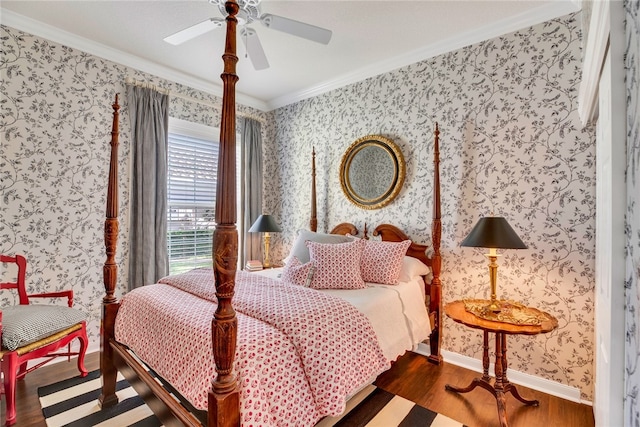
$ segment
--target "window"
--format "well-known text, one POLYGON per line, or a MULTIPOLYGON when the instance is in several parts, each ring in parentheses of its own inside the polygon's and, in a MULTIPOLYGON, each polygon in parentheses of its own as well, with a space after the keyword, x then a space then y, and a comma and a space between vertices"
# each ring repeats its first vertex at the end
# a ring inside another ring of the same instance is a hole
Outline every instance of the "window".
MULTIPOLYGON (((170 274, 177 274, 194 268, 211 266, 213 232, 215 228, 215 203, 219 146, 219 129, 171 118, 169 124, 168 149, 168 193, 167 238, 170 274)), ((236 173, 240 173, 239 164, 236 173)))

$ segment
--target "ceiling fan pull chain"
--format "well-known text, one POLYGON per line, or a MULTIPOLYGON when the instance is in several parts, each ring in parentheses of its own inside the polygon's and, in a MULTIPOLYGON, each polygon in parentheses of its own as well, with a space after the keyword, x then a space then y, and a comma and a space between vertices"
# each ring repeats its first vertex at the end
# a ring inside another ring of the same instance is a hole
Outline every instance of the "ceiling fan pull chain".
MULTIPOLYGON (((247 45, 247 31, 245 31, 244 30, 243 35, 245 39, 245 48, 247 45)), ((245 49, 245 59, 248 58, 248 49, 245 49)))

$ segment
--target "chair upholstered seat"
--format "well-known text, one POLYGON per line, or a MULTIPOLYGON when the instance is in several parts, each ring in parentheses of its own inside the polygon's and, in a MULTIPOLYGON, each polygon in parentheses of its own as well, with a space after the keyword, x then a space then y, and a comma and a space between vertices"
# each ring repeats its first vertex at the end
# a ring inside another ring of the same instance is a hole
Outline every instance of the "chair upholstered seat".
POLYGON ((35 304, 31 305, 19 305, 2 308, 3 314, 2 349, 12 351, 43 339, 73 326, 78 325, 87 318, 86 314, 79 310, 63 306, 35 304))
MULTIPOLYGON (((0 254, 0 273, 10 270, 13 264, 17 265, 16 280, 7 282, 0 281, 0 290, 12 291, 18 295, 19 305, 0 307, 0 368, 3 378, 0 388, 0 394, 5 398, 6 406, 5 426, 11 426, 17 423, 17 418, 15 401, 16 383, 30 372, 59 357, 64 357, 70 360, 71 356, 77 356, 78 369, 82 378, 88 374, 84 364, 84 359, 88 344, 86 329, 87 315, 81 311, 73 308, 73 290, 66 290, 27 295, 25 282, 27 262, 22 255, 9 256, 0 254), (67 306, 57 304, 32 304, 32 300, 50 300, 56 298, 66 298, 67 306), (72 351, 71 342, 78 340, 79 349, 72 351), (5 264, 11 267, 6 270, 4 268, 5 264), (28 365, 31 360, 33 366, 28 365)), ((2 280, 10 274, 0 274, 2 280)))

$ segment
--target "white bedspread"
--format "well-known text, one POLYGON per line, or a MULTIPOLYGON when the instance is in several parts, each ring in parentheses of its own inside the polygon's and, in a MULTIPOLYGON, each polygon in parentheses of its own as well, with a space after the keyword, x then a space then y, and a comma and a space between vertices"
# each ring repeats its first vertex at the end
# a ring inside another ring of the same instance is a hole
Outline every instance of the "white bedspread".
MULTIPOLYGON (((368 283, 367 289, 347 290, 322 290, 321 292, 336 296, 353 304, 357 309, 368 317, 378 338, 385 357, 390 360, 394 360, 408 350, 414 350, 419 343, 428 338, 431 328, 426 307, 424 301, 424 284, 419 277, 415 277, 411 282, 401 282, 397 285, 387 285, 368 283)), ((263 270, 252 274, 259 274, 273 278, 279 278, 283 268, 275 268, 263 270)))

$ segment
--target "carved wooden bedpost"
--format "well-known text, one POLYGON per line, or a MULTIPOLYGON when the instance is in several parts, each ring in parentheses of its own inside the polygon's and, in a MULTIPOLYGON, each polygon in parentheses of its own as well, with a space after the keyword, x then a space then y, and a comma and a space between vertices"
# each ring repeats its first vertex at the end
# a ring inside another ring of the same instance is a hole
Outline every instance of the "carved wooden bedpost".
POLYGON ((239 394, 237 378, 234 369, 237 333, 237 317, 231 303, 234 293, 237 259, 238 237, 236 226, 236 187, 235 124, 236 120, 235 105, 235 86, 238 79, 236 72, 236 34, 238 6, 235 0, 225 2, 225 7, 227 14, 225 51, 223 55, 224 70, 221 76, 223 83, 222 116, 218 170, 216 208, 216 226, 213 237, 213 267, 218 304, 212 323, 213 352, 217 376, 212 382, 212 389, 209 394, 208 426, 238 426, 240 422, 239 394))
POLYGON ((312 149, 312 177, 311 200, 311 209, 310 230, 316 233, 317 229, 317 216, 316 193, 316 175, 315 152, 315 146, 312 149))
POLYGON ((441 256, 440 252, 441 240, 440 172, 439 171, 439 131, 438 124, 436 123, 434 143, 434 181, 433 186, 434 190, 432 232, 432 244, 433 248, 432 263, 432 274, 433 276, 430 288, 430 302, 429 313, 435 313, 435 320, 436 324, 430 337, 430 352, 429 361, 433 363, 438 364, 442 362, 441 349, 442 336, 440 332, 442 327, 442 298, 440 274, 441 272, 441 256))
POLYGON ((117 265, 115 261, 116 248, 119 228, 118 215, 118 157, 119 113, 118 94, 116 94, 113 109, 113 119, 110 144, 111 148, 105 223, 104 230, 105 247, 107 259, 103 267, 103 279, 105 290, 105 295, 102 302, 101 349, 101 358, 100 363, 102 375, 102 392, 98 399, 102 408, 115 405, 118 401, 115 391, 117 370, 113 358, 113 351, 109 343, 114 337, 114 328, 116 315, 119 306, 115 297, 115 290, 117 278, 117 265))

